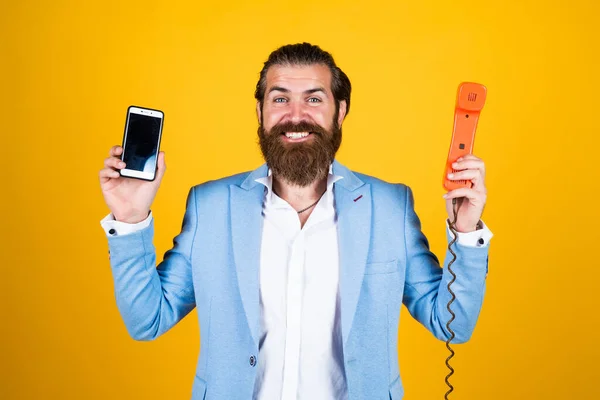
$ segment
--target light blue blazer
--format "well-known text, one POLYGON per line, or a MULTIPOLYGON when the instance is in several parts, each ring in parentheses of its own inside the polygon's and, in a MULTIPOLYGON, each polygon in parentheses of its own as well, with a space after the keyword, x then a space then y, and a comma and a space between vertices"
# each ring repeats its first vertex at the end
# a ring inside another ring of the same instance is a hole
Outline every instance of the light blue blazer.
MULTIPOLYGON (((267 176, 268 168, 263 165, 254 171, 198 185, 190 189, 181 231, 174 239, 174 244, 157 267, 153 235, 153 224, 138 232, 108 238, 117 305, 130 335, 137 340, 152 340, 162 335, 196 307, 200 326, 200 350, 192 390, 192 400, 251 400, 255 380, 259 340, 259 268, 264 187, 254 179, 267 176)), ((338 216, 340 267, 341 318, 345 369, 347 377, 349 400, 402 399, 404 392, 398 363, 397 338, 401 304, 438 339, 447 340, 446 322, 451 318, 446 306, 451 297, 446 287, 452 276, 430 250, 414 208, 414 201, 410 188, 403 184, 390 184, 369 176, 352 172, 335 160, 332 173, 344 177, 334 184, 335 205, 338 216)), ((451 308, 457 315, 451 326, 457 336, 453 343, 466 342, 472 334, 482 305, 487 272, 488 247, 469 247, 456 244, 457 259, 453 265, 457 278, 452 287, 457 297, 451 308)), ((446 263, 453 258, 446 252, 446 263)))

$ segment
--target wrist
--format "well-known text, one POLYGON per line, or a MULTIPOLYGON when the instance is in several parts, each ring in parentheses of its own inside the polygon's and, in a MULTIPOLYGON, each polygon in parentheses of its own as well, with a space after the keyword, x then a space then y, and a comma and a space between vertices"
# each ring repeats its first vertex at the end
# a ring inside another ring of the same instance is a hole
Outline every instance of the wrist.
MULTIPOLYGON (((459 228, 455 226, 456 231, 460 233, 468 233, 473 232, 484 228, 482 223, 480 219, 474 227, 465 229, 459 228)), ((449 218, 448 221, 448 225, 450 225, 451 224, 449 218)))
POLYGON ((139 223, 143 221, 149 216, 150 212, 149 210, 146 214, 137 214, 125 216, 118 216, 114 214, 113 215, 115 219, 115 221, 121 222, 129 224, 135 224, 139 223))
POLYGON ((463 233, 473 232, 478 230, 483 229, 483 225, 482 225, 481 221, 478 221, 476 225, 471 229, 462 232, 465 232, 463 233))

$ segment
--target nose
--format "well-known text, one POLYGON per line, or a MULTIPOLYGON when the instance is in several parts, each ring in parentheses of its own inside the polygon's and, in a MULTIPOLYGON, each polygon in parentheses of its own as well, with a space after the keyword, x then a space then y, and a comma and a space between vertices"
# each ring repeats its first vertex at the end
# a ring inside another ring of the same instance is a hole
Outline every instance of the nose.
POLYGON ((293 101, 290 105, 290 116, 291 122, 296 123, 298 123, 303 120, 304 112, 304 108, 302 102, 297 101, 293 101))

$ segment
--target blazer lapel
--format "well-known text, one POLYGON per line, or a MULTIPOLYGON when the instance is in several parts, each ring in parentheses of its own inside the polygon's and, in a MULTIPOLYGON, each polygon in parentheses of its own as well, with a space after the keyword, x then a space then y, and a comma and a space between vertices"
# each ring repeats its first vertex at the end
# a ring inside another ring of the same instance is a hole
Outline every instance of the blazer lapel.
MULTIPOLYGON (((355 174, 334 160, 332 173, 344 177, 334 184, 334 194, 338 223, 338 228, 340 263, 340 285, 342 333, 344 346, 348 338, 353 321, 360 294, 371 236, 371 217, 372 213, 371 186, 362 182, 355 174)), ((241 299, 253 340, 258 347, 260 322, 259 289, 260 252, 263 226, 262 207, 264 196, 264 186, 254 181, 258 178, 267 176, 268 166, 264 165, 252 172, 241 185, 230 185, 230 207, 233 253, 241 299)))
POLYGON ((340 282, 341 316, 343 343, 345 345, 349 336, 360 294, 367 258, 371 234, 371 219, 372 213, 371 186, 363 182, 354 174, 336 161, 333 165, 333 173, 345 177, 334 184, 334 195, 338 220, 338 228, 340 263, 340 282))
POLYGON ((260 252, 263 226, 262 207, 264 196, 264 186, 253 180, 267 175, 268 169, 264 164, 248 176, 240 186, 230 184, 230 207, 233 253, 241 299, 251 334, 256 346, 259 342, 259 323, 260 319, 259 298, 259 280, 260 252))

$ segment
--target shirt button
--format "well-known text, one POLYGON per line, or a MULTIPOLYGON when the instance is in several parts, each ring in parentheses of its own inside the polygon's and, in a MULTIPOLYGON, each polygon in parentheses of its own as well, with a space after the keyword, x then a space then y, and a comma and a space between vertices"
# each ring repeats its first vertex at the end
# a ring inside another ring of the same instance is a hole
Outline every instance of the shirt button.
POLYGON ((116 230, 112 228, 111 228, 108 233, 111 235, 115 235, 116 234, 116 230))
POLYGON ((480 245, 483 245, 485 242, 483 238, 481 238, 478 240, 478 244, 480 245))
POLYGON ((256 359, 254 355, 251 355, 249 361, 251 366, 254 367, 256 364, 256 359))

